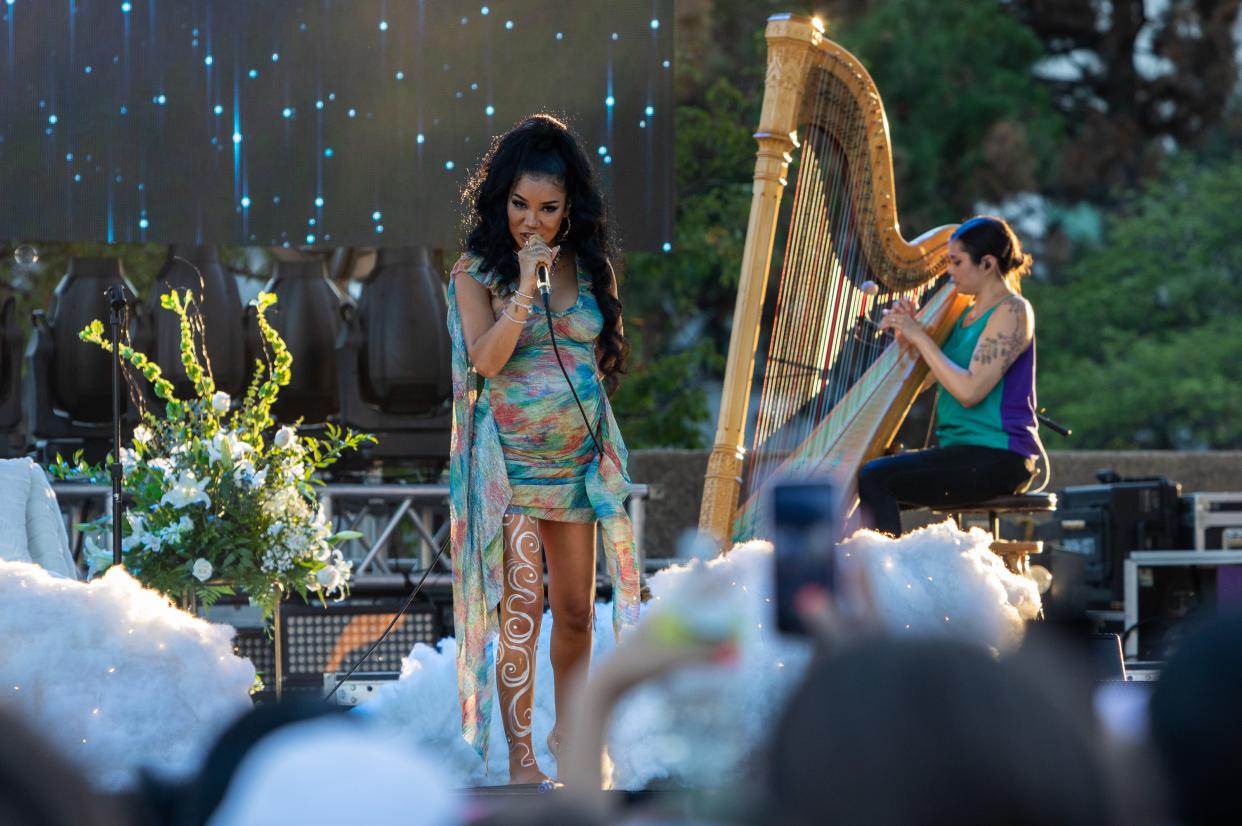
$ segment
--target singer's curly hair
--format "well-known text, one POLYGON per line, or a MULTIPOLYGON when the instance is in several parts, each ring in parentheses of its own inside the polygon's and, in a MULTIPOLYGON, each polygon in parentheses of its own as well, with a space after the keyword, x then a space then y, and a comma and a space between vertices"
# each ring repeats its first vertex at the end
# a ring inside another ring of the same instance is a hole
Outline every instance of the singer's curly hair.
POLYGON ((603 315, 604 326, 599 338, 601 354, 599 366, 609 393, 617 387, 619 374, 624 372, 630 349, 621 332, 622 303, 609 292, 614 276, 608 260, 614 255, 614 240, 608 225, 604 200, 595 182, 593 170, 580 142, 562 121, 548 114, 532 114, 495 139, 462 193, 462 201, 468 206, 466 250, 481 257, 483 269, 498 273, 500 286, 516 286, 519 274, 513 239, 508 226, 507 203, 514 186, 523 175, 554 180, 565 189, 569 205, 570 231, 563 244, 574 251, 580 265, 590 274, 593 293, 603 315))

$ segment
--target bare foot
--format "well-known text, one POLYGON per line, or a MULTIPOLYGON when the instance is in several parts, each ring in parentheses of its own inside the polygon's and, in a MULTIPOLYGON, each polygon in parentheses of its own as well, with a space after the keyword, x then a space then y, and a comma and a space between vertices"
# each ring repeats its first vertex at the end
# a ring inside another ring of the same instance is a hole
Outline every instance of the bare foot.
POLYGON ((561 759, 561 753, 565 739, 555 726, 546 739, 547 745, 549 750, 556 761, 559 767, 561 759))
POLYGON ((542 772, 537 765, 531 766, 523 766, 511 764, 509 775, 509 781, 511 785, 518 784, 539 784, 552 779, 549 776, 542 772))

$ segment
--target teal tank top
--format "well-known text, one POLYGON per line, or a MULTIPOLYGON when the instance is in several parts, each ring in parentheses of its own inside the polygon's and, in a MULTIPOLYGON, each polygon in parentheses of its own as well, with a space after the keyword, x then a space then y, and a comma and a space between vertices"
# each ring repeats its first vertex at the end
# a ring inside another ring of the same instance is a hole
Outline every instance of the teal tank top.
MULTIPOLYGON (((1035 372, 1035 345, 1033 341, 1018 357, 986 397, 974 407, 965 407, 941 385, 937 392, 937 436, 940 446, 971 445, 1009 450, 1027 457, 1034 457, 1040 454, 1036 417, 1035 372)), ((968 368, 979 338, 998 303, 968 327, 963 326, 966 310, 959 316, 942 350, 953 363, 963 368, 968 368)))

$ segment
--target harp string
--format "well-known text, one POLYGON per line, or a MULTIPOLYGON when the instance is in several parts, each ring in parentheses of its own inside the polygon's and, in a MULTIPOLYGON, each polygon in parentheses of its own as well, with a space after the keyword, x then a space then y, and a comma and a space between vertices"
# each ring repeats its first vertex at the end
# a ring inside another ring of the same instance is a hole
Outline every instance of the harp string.
POLYGON ((808 445, 830 443, 843 432, 878 383, 885 380, 882 367, 896 360, 891 337, 878 332, 879 311, 901 296, 919 303, 933 285, 932 281, 905 289, 892 289, 870 271, 871 251, 864 248, 863 223, 876 222, 869 183, 874 174, 863 121, 867 113, 833 75, 823 71, 804 105, 799 132, 803 139, 796 153, 797 170, 793 195, 788 201, 784 254, 774 272, 778 275, 764 359, 755 365, 760 389, 747 474, 747 490, 757 490, 790 454, 813 455, 808 445), (882 285, 876 296, 866 296, 860 285, 869 280, 882 285))

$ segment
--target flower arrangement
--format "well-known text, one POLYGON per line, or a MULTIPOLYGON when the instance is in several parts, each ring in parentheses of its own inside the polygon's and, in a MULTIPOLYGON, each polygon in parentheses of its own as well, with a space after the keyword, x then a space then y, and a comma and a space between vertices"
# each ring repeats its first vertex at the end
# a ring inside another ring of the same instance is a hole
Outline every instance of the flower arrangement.
MULTIPOLYGON (((173 291, 161 296, 161 306, 176 313, 180 321, 180 359, 195 390, 195 398, 177 399, 173 386, 147 356, 122 342, 119 355, 146 378, 165 407, 161 418, 147 410, 133 435, 133 449, 120 449, 124 483, 130 502, 122 528, 122 560, 130 572, 145 584, 185 604, 210 605, 225 595, 243 592, 270 617, 283 593, 341 599, 348 593, 351 565, 335 546, 359 535, 355 532, 333 532, 315 494, 315 472, 331 466, 343 453, 375 437, 327 425, 325 439, 299 435, 295 426, 274 427, 271 410, 281 388, 290 382, 292 357, 280 336, 268 323, 265 312, 277 299, 264 292, 253 302, 267 360, 257 359, 252 381, 239 404, 214 386, 209 361, 198 356, 204 328, 188 291, 182 296, 173 291)), ((81 526, 87 534, 86 557, 92 574, 111 563, 112 555, 97 538, 106 540, 112 529, 110 515, 81 526)), ((107 482, 110 457, 100 466, 86 465, 77 454, 71 463, 58 456, 50 471, 55 479, 107 482)), ((101 321, 95 319, 78 337, 112 352, 101 321)))

